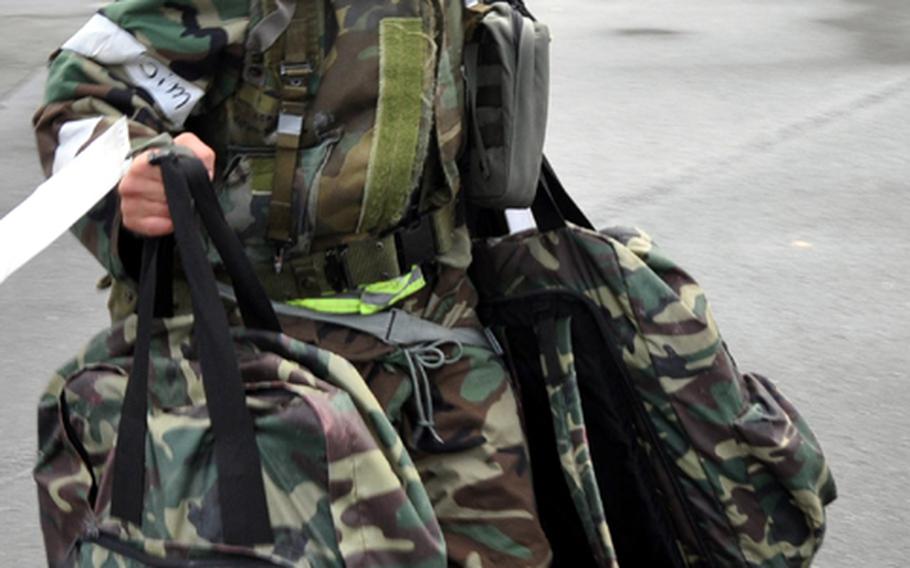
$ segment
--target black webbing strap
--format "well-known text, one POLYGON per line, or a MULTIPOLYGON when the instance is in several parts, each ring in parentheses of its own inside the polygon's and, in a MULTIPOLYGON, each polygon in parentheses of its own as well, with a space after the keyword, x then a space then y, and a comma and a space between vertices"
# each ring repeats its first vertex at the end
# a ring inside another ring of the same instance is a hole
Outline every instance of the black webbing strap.
MULTIPOLYGON (((162 171, 169 208, 174 223, 176 240, 191 295, 194 318, 194 338, 198 348, 203 383, 213 435, 221 518, 224 543, 245 546, 273 542, 260 461, 253 421, 246 406, 242 382, 224 308, 219 297, 213 271, 205 254, 194 221, 188 178, 193 178, 193 191, 201 196, 198 177, 195 173, 187 174, 187 168, 202 167, 195 159, 170 154, 158 158, 162 171)), ((154 298, 158 243, 151 241, 143 253, 144 278, 140 285, 139 320, 133 372, 127 387, 115 454, 112 515, 141 526, 145 480, 145 449, 151 314, 154 298)), ((213 191, 205 178, 207 191, 213 191)), ((212 217, 206 213, 203 222, 212 217)))
POLYGON ((199 162, 187 161, 185 167, 189 188, 196 205, 196 210, 200 217, 212 242, 215 246, 229 276, 238 299, 237 303, 246 327, 255 329, 281 332, 281 328, 268 296, 258 279, 252 264, 243 250, 243 246, 236 234, 229 226, 214 191, 211 187, 206 170, 199 162))
POLYGON ((124 397, 116 442, 112 484, 111 515, 141 526, 142 522, 143 499, 145 490, 145 452, 147 428, 147 388, 150 360, 151 331, 157 283, 158 250, 161 243, 160 239, 145 240, 142 253, 138 307, 138 325, 132 368, 124 397))
POLYGON ((547 317, 537 323, 536 330, 541 361, 544 365, 544 378, 547 385, 551 387, 559 385, 562 374, 560 355, 558 349, 558 338, 556 320, 552 317, 547 317))
POLYGON ((174 298, 174 251, 175 243, 172 235, 161 237, 157 253, 158 258, 156 279, 155 300, 153 318, 167 318, 173 316, 174 298))
POLYGON ((555 173, 545 155, 542 160, 541 173, 538 184, 538 190, 531 208, 538 227, 541 231, 547 231, 565 227, 567 221, 581 227, 594 230, 593 225, 569 195, 555 173))

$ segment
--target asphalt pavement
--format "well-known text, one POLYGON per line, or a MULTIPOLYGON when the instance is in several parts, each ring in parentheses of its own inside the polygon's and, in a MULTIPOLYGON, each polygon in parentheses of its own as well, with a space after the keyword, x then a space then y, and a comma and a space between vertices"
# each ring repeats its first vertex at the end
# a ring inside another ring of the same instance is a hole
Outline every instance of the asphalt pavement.
MULTIPOLYGON (((599 225, 636 225, 645 229, 707 288, 719 323, 741 367, 757 370, 773 378, 806 416, 828 454, 841 498, 829 509, 830 533, 815 565, 834 568, 906 566, 910 555, 910 490, 906 481, 910 460, 910 348, 910 227, 910 5, 904 0, 688 0, 527 0, 528 5, 553 29, 552 94, 547 152, 564 182, 599 225)), ((30 466, 34 456, 34 405, 51 371, 105 325, 104 296, 93 289, 102 269, 67 235, 0 287, 0 548, 1 566, 40 566, 43 560, 30 466)), ((6 0, 0 7, 0 212, 8 211, 41 181, 28 120, 40 100, 43 59, 90 15, 95 5, 54 0, 6 0)))

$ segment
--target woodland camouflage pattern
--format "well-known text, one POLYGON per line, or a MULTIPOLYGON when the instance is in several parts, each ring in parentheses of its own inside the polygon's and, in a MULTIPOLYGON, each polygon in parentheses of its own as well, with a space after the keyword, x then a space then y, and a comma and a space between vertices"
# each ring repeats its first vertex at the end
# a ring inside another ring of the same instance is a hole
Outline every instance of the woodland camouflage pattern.
POLYGON ((559 368, 550 370, 551 360, 547 351, 541 350, 541 366, 546 382, 560 463, 569 487, 574 505, 580 516, 595 558, 600 565, 608 568, 617 566, 615 551, 606 518, 588 444, 572 347, 570 319, 564 318, 552 322, 552 330, 537 330, 555 352, 559 368))
MULTIPOLYGON (((550 289, 576 290, 597 304, 604 312, 613 336, 621 340, 621 356, 648 417, 647 427, 658 435, 662 447, 653 449, 667 454, 674 464, 671 473, 681 484, 687 501, 693 508, 699 534, 714 562, 723 566, 808 566, 821 543, 825 528, 825 505, 836 499, 835 485, 815 436, 797 411, 765 377, 739 371, 722 340, 703 291, 694 280, 660 252, 645 233, 632 229, 609 229, 599 233, 575 227, 543 233, 526 232, 481 244, 474 257, 494 276, 480 287, 483 299, 550 289)), ((572 381, 549 385, 554 416, 568 428, 583 433, 581 408, 572 407, 572 381)), ((585 451, 575 439, 561 445, 565 472, 577 497, 589 489, 578 473, 579 462, 585 460, 585 451)), ((701 566, 706 560, 680 541, 686 563, 701 566)), ((595 534, 603 519, 592 509, 587 533, 595 534)), ((565 371, 570 371, 571 359, 562 353, 565 371)), ((589 494, 582 499, 590 502, 597 496, 589 494)))
MULTIPOLYGON (((68 48, 57 52, 51 63, 44 104, 34 118, 41 160, 46 172, 50 174, 64 123, 101 116, 105 119, 95 127, 95 137, 120 115, 128 116, 133 147, 137 149, 169 143, 161 134, 192 130, 217 151, 222 206, 253 260, 271 263, 275 251, 265 239, 265 227, 271 186, 280 81, 281 42, 261 53, 246 48, 248 32, 276 7, 275 0, 120 0, 101 9, 99 17, 132 35, 162 69, 183 81, 176 95, 194 87, 204 94, 184 126, 149 90, 138 86, 127 68, 129 63, 107 65, 68 48)), ((321 69, 310 79, 315 96, 309 101, 294 187, 301 209, 301 236, 290 258, 374 235, 391 227, 405 211, 393 211, 383 224, 367 227, 360 221, 379 107, 379 78, 381 73, 380 20, 393 18, 419 22, 426 47, 419 62, 427 72, 421 98, 419 140, 410 180, 422 212, 451 202, 460 187, 456 158, 461 144, 463 97, 460 75, 462 39, 462 4, 460 0, 403 0, 399 2, 332 0, 319 41, 324 53, 321 69), (416 187, 426 161, 433 173, 416 187), (370 79, 350 81, 351 76, 370 79)), ((116 193, 112 193, 72 230, 117 280, 127 277, 118 253, 120 227, 116 193)), ((458 231, 461 254, 447 255, 441 261, 450 266, 467 267, 466 233, 458 231)))
POLYGON ((149 433, 146 456, 148 486, 142 528, 109 518, 111 457, 135 339, 135 315, 94 338, 82 353, 59 371, 42 398, 39 410, 40 458, 35 468, 48 558, 51 565, 110 566, 137 565, 102 546, 89 544, 78 547, 78 558, 72 558, 74 542, 98 534, 111 535, 154 557, 182 558, 209 557, 213 551, 227 555, 235 563, 244 557, 264 559, 282 566, 445 566, 445 546, 428 497, 401 439, 356 370, 342 358, 323 350, 277 334, 237 330, 235 337, 248 403, 255 421, 270 516, 276 537, 275 544, 245 550, 222 545, 210 426, 197 362, 191 356, 194 348, 189 339, 193 316, 186 315, 158 321, 153 332, 149 433), (177 495, 191 496, 173 503, 166 498, 177 495))
MULTIPOLYGON (((435 410, 435 429, 441 440, 425 436, 415 440, 413 427, 416 422, 412 382, 407 369, 403 349, 391 346, 372 336, 353 332, 342 327, 289 317, 281 320, 285 333, 341 355, 358 369, 393 423, 399 427, 428 494, 445 537, 449 565, 470 568, 537 567, 550 566, 551 556, 548 542, 538 522, 531 481, 531 471, 524 438, 516 422, 517 402, 502 360, 489 349, 463 346, 461 358, 452 343, 439 346, 445 357, 456 360, 437 369, 427 369, 435 410)), ((414 315, 447 327, 480 327, 474 308, 477 301, 475 289, 458 269, 445 269, 433 287, 427 287, 405 301, 401 307, 414 315)))
MULTIPOLYGON (((265 222, 271 189, 281 54, 278 46, 260 53, 247 48, 248 33, 276 8, 276 0, 120 0, 101 9, 98 18, 128 34, 168 77, 179 77, 178 96, 195 88, 204 94, 185 123, 168 113, 151 90, 139 86, 129 75, 129 63, 105 63, 70 48, 56 53, 51 63, 44 104, 34 118, 42 162, 49 174, 69 124, 100 116, 92 137, 121 115, 129 117, 134 150, 169 144, 168 134, 191 129, 216 150, 221 205, 253 261, 272 264, 274 249, 264 243, 265 222)), ((422 212, 450 203, 461 187, 455 160, 461 146, 463 103, 461 82, 462 0, 330 0, 321 43, 324 53, 321 69, 310 78, 315 97, 309 101, 294 187, 297 199, 306 206, 300 239, 288 258, 380 233, 402 213, 394 210, 386 225, 358 229, 378 114, 382 53, 378 33, 383 19, 404 19, 420 25, 419 40, 427 47, 419 51, 424 78, 419 121, 420 136, 412 177, 418 178, 426 159, 428 173, 412 193, 422 212)), ((460 361, 429 372, 441 445, 411 449, 445 535, 450 562, 471 566, 543 566, 549 562, 549 548, 536 519, 528 465, 513 395, 501 363, 490 351, 466 350, 460 361)), ((356 360, 356 347, 372 339, 346 330, 315 329, 312 337, 305 332, 306 322, 285 323, 288 334, 353 359, 407 442, 412 380, 403 368, 402 354, 374 348, 366 359, 356 360)), ((59 373, 43 403, 45 451, 36 471, 39 483, 61 485, 54 471, 62 472, 74 497, 86 498, 88 480, 71 454, 67 464, 54 462, 53 408, 67 384, 90 383, 79 392, 91 395, 93 381, 115 381, 115 374, 85 369, 79 381, 63 382, 80 367, 98 361, 127 369, 122 323, 107 338, 99 337, 81 360, 59 373)), ((135 297, 129 264, 131 234, 121 229, 116 192, 112 192, 72 230, 113 276, 112 314, 116 322, 131 313, 135 297)), ((438 294, 438 284, 403 302, 402 308, 443 325, 479 325, 473 315, 474 293, 438 294)), ((409 480, 408 496, 418 517, 394 519, 389 537, 417 546, 426 566, 438 562, 438 538, 409 480)), ((454 289, 470 290, 464 271, 471 257, 466 230, 459 228, 452 249, 438 260, 454 289)), ((326 534, 288 534, 293 545, 285 557, 303 558, 296 543, 311 542, 316 565, 352 558, 326 534)), ((46 521, 46 529, 72 539, 77 521, 46 521)), ((167 513, 188 520, 174 526, 194 532, 199 509, 167 513)), ((394 557, 378 562, 375 555, 353 565, 405 564, 394 557)), ((322 499, 322 521, 332 498, 314 489, 312 494, 322 499)), ((162 339, 161 352, 176 351, 180 341, 162 339)), ((101 427, 108 445, 113 427, 101 427)), ((324 395, 342 404, 344 394, 324 395)), ((251 404, 268 405, 251 394, 251 404)))

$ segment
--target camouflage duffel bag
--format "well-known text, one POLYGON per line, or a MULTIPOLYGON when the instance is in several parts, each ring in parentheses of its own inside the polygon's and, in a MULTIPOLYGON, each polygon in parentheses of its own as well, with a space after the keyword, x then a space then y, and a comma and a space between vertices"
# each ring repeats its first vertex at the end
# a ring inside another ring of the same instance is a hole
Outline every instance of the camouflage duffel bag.
POLYGON ((816 438, 790 402, 763 376, 740 372, 721 338, 702 288, 639 231, 614 229, 595 232, 545 163, 533 212, 539 228, 508 236, 476 240, 473 277, 481 296, 480 312, 485 324, 493 328, 511 362, 525 416, 540 517, 560 566, 685 567, 808 566, 821 543, 825 528, 825 506, 837 496, 834 483, 816 438), (580 550, 592 551, 585 559, 580 550))
POLYGON ((82 353, 57 372, 39 406, 39 458, 35 470, 48 562, 55 566, 445 566, 445 546, 428 497, 398 435, 357 371, 341 357, 282 335, 277 320, 233 233, 227 228, 203 167, 194 159, 167 154, 160 159, 175 230, 177 249, 192 298, 193 313, 158 318, 174 305, 168 297, 172 259, 161 239, 145 243, 138 313, 95 337, 82 353), (245 327, 231 329, 193 218, 190 192, 209 235, 230 272, 245 327))

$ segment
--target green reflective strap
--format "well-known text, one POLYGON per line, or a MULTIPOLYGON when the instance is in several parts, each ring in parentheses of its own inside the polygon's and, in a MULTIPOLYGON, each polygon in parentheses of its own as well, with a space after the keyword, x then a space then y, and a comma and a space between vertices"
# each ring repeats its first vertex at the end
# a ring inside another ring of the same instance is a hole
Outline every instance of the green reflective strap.
POLYGON ((349 298, 343 297, 327 297, 325 298, 306 298, 288 301, 288 304, 295 307, 308 309, 318 312, 333 314, 361 314, 361 303, 359 299, 354 297, 349 298))
MULTIPOLYGON (((438 341, 454 341, 466 346, 473 346, 492 350, 498 353, 498 344, 492 334, 480 329, 469 327, 448 327, 426 320, 395 307, 370 315, 334 313, 324 312, 272 301, 272 305, 277 314, 289 317, 297 317, 346 327, 372 335, 386 343, 399 346, 438 341)), ((232 288, 224 283, 219 283, 219 295, 230 302, 236 303, 236 297, 232 288)))
POLYGON ((362 208, 357 232, 381 231, 396 224, 404 214, 410 197, 417 185, 425 156, 429 129, 422 129, 425 114, 431 104, 434 67, 433 39, 424 31, 422 18, 385 18, 380 23, 380 80, 378 106, 362 208))
POLYGON ((362 301, 371 305, 379 305, 386 307, 395 304, 422 289, 427 284, 420 269, 414 266, 411 272, 400 277, 367 285, 362 296, 362 301))
POLYGON ((322 313, 371 315, 386 309, 417 292, 426 286, 426 282, 419 267, 414 266, 409 273, 395 278, 370 284, 350 293, 319 297, 294 299, 285 303, 291 306, 308 309, 322 313))

